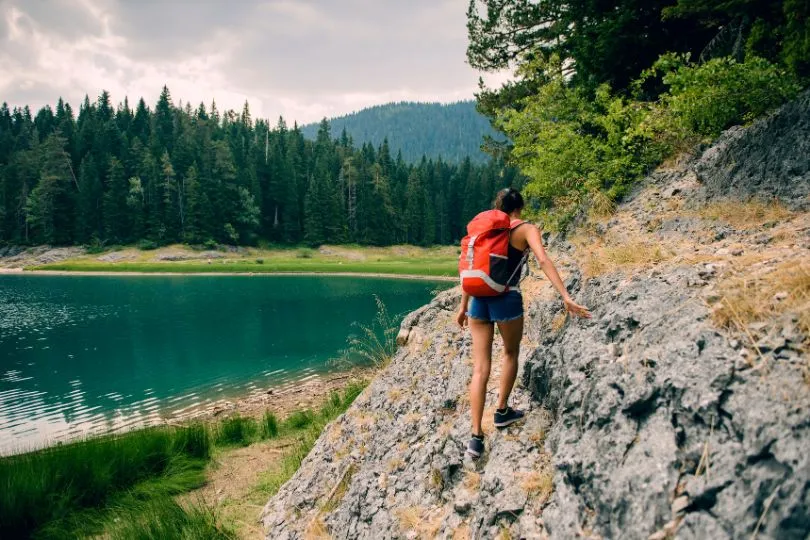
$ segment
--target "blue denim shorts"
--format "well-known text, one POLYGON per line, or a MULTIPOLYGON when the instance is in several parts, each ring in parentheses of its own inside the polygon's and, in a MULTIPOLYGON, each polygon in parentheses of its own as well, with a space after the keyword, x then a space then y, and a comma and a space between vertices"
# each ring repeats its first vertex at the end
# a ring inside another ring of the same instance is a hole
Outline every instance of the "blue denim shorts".
POLYGON ((492 322, 504 322, 520 318, 524 315, 522 296, 520 292, 514 290, 502 295, 490 297, 472 297, 469 304, 467 314, 470 318, 483 321, 492 322))

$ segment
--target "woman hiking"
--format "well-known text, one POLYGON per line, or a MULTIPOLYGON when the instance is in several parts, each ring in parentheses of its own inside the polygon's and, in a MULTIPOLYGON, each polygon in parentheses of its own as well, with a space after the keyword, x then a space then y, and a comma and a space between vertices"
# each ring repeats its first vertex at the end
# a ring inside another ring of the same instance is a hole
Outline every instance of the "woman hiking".
POLYGON ((554 265, 547 256, 543 246, 540 232, 536 226, 519 220, 525 203, 520 193, 511 187, 498 191, 493 208, 507 214, 510 220, 508 242, 506 292, 499 295, 474 297, 463 291, 460 308, 455 319, 462 328, 469 322, 472 339, 472 353, 474 368, 470 389, 470 398, 472 421, 472 435, 466 453, 477 459, 484 451, 484 437, 481 425, 485 402, 487 385, 490 374, 494 328, 496 324, 503 340, 504 352, 501 374, 498 406, 494 416, 494 425, 498 428, 503 428, 523 418, 525 412, 508 407, 508 399, 517 376, 519 350, 523 332, 524 316, 522 297, 518 287, 523 268, 530 250, 535 256, 539 266, 562 297, 567 312, 579 317, 590 318, 591 314, 587 308, 576 303, 569 295, 554 265))

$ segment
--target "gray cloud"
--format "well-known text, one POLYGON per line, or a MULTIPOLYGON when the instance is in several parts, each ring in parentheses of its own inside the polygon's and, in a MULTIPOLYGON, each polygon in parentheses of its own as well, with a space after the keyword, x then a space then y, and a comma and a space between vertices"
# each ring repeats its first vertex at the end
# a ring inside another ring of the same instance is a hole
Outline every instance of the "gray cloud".
POLYGON ((118 102, 127 94, 133 101, 142 95, 152 103, 165 82, 176 100, 196 102, 216 99, 220 108, 240 108, 245 99, 251 103, 255 116, 279 116, 305 122, 392 100, 451 100, 472 98, 478 76, 465 62, 466 35, 465 16, 466 0, 412 0, 408 2, 361 0, 236 0, 231 2, 179 0, 172 1, 144 0, 0 0, 0 100, 35 106, 55 102, 60 95, 73 102, 107 88, 118 102), (56 91, 42 103, 44 93, 56 91))

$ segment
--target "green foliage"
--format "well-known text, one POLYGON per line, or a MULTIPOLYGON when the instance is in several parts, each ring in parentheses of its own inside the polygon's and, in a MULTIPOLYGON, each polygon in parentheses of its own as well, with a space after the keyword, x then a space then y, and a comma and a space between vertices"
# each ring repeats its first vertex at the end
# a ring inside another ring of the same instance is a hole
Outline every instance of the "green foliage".
POLYGON ((217 427, 216 432, 216 443, 219 445, 228 445, 245 446, 251 443, 258 431, 258 427, 255 420, 251 418, 243 417, 237 414, 221 421, 217 427))
POLYGON ((314 414, 308 410, 302 410, 300 411, 295 411, 288 416, 283 423, 284 430, 299 430, 312 424, 315 420, 314 414))
POLYGON ((266 411, 263 416, 261 421, 262 433, 262 437, 267 439, 276 438, 279 432, 279 426, 278 421, 274 413, 270 411, 266 411))
POLYGON ((732 125, 748 122, 795 96, 800 88, 796 79, 785 70, 760 58, 752 58, 740 63, 728 57, 714 59, 702 64, 689 64, 687 55, 668 54, 663 56, 632 85, 640 95, 645 85, 658 77, 668 89, 656 102, 629 99, 615 94, 604 84, 592 94, 569 82, 557 58, 548 63, 539 61, 525 65, 524 70, 542 69, 553 76, 533 95, 522 100, 519 108, 505 109, 497 119, 497 125, 513 140, 512 159, 530 179, 525 190, 534 211, 553 229, 563 228, 584 208, 592 207, 597 203, 608 206, 627 192, 631 185, 670 153, 687 148, 701 137, 713 137, 732 125), (542 63, 541 69, 533 66, 542 63))
POLYGON ((313 249, 309 248, 299 248, 296 252, 296 256, 297 258, 306 259, 311 259, 313 256, 315 252, 313 249))
POLYGON ((457 275, 457 260, 442 258, 414 258, 401 260, 365 261, 356 261, 344 262, 339 259, 327 260, 319 259, 279 258, 266 260, 264 264, 258 264, 253 261, 220 262, 214 260, 211 265, 204 262, 178 262, 170 264, 159 262, 134 262, 106 263, 92 260, 88 261, 62 262, 27 268, 29 270, 128 272, 208 273, 237 272, 268 273, 282 272, 343 273, 372 273, 402 275, 438 276, 446 277, 457 275))
POLYGON ((280 488, 298 469, 301 463, 314 445, 325 425, 344 412, 360 394, 366 386, 366 381, 357 381, 348 385, 341 394, 336 392, 331 394, 329 399, 316 417, 311 412, 307 414, 308 422, 304 422, 300 415, 294 423, 297 427, 293 428, 286 420, 282 427, 282 433, 287 434, 291 428, 298 437, 298 442, 292 451, 283 457, 278 467, 270 472, 263 474, 257 490, 265 497, 269 497, 275 494, 280 488))
POLYGON ((663 150, 643 127, 651 105, 615 96, 605 84, 599 88, 592 99, 582 90, 569 84, 557 58, 545 70, 556 75, 535 94, 522 100, 522 110, 506 109, 497 120, 497 124, 513 141, 512 159, 530 179, 524 191, 534 205, 528 209, 543 216, 549 228, 562 228, 596 192, 605 192, 611 200, 617 198, 626 192, 636 178, 660 159, 663 150))
POLYGON ((154 250, 161 246, 153 240, 143 239, 137 242, 136 245, 137 249, 144 251, 154 250))
MULTIPOLYGON (((0 459, 0 538, 62 538, 91 537, 164 539, 168 538, 234 538, 234 533, 222 523, 211 509, 193 504, 177 505, 173 496, 202 486, 205 482, 205 467, 211 458, 213 442, 225 446, 248 444, 258 439, 258 427, 255 420, 236 416, 222 421, 210 428, 206 424, 197 423, 179 428, 151 428, 62 445, 39 451, 0 459)), ((326 424, 346 410, 365 387, 365 381, 351 383, 341 392, 333 392, 317 413, 307 410, 294 412, 280 426, 273 413, 267 412, 262 419, 261 434, 264 438, 295 435, 297 443, 292 452, 284 457, 281 468, 271 477, 265 478, 263 489, 275 490, 295 472, 326 424)))
POLYGON ((182 539, 228 540, 236 538, 236 534, 222 523, 216 513, 210 508, 197 504, 189 504, 182 506, 172 499, 167 497, 130 506, 116 514, 117 521, 107 532, 106 536, 112 540, 141 540, 182 539))
POLYGON ((88 254, 96 254, 103 253, 107 249, 105 245, 107 242, 100 240, 98 236, 94 235, 85 249, 88 254))
POLYGON ((729 57, 716 58, 698 65, 688 63, 688 56, 668 54, 661 57, 644 76, 661 75, 669 90, 661 96, 661 105, 665 112, 665 118, 674 124, 668 129, 678 129, 704 136, 713 137, 732 125, 749 122, 797 95, 800 86, 795 76, 786 70, 763 59, 754 57, 740 63, 729 57))
POLYGON ((205 428, 200 426, 177 429, 154 428, 136 431, 122 435, 99 438, 64 445, 0 460, 0 537, 25 537, 49 523, 60 523, 82 508, 105 506, 115 496, 147 480, 151 480, 151 484, 141 487, 142 492, 174 492, 200 485, 204 478, 202 471, 210 450, 210 442, 205 428))

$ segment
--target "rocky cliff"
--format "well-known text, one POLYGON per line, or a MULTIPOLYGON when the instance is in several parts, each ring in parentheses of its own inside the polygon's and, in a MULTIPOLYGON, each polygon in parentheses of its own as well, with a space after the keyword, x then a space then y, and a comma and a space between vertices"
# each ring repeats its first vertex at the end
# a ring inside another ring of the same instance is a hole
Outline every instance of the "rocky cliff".
MULTIPOLYGON (((810 178, 810 93, 749 128, 732 130, 701 155, 650 175, 612 217, 591 220, 571 237, 551 241, 551 252, 575 297, 593 309, 593 320, 569 320, 548 284, 534 272, 523 283, 528 325, 521 352, 521 374, 513 404, 528 411, 526 421, 499 433, 491 424, 492 407, 486 413, 487 454, 473 462, 462 454, 469 436, 467 387, 472 371, 469 334, 452 323, 460 293, 449 290, 404 320, 401 335, 405 344, 349 411, 327 428, 297 473, 263 509, 267 538, 709 538, 807 538, 810 530, 810 369, 806 350, 810 328, 810 216, 806 211, 810 178), (786 198, 785 202, 746 199, 757 193, 786 198)), ((487 404, 496 404, 497 368, 493 370, 487 404)))

